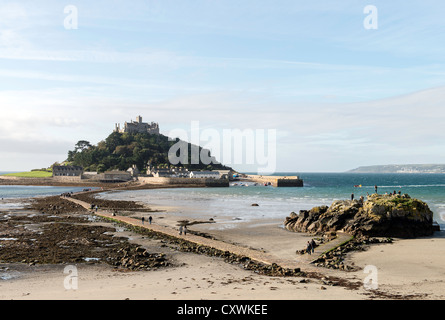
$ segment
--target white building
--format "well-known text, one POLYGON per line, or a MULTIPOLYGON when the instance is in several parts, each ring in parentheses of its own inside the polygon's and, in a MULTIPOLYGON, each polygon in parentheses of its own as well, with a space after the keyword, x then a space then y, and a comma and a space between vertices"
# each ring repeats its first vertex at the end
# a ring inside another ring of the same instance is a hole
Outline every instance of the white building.
POLYGON ((220 173, 217 171, 192 171, 189 173, 189 177, 192 178, 204 178, 219 179, 220 177, 220 173))

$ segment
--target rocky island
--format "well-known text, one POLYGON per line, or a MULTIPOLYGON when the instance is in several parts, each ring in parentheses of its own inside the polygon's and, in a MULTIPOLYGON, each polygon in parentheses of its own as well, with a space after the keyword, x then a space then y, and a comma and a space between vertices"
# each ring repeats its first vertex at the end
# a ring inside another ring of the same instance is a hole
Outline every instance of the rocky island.
POLYGON ((412 198, 406 194, 385 195, 373 194, 368 196, 367 200, 336 200, 329 206, 321 206, 315 207, 309 210, 300 210, 299 214, 292 212, 290 216, 286 217, 285 224, 287 230, 299 232, 306 232, 314 234, 324 234, 328 232, 342 231, 357 236, 412 238, 432 235, 436 228, 433 219, 433 213, 425 202, 412 198))

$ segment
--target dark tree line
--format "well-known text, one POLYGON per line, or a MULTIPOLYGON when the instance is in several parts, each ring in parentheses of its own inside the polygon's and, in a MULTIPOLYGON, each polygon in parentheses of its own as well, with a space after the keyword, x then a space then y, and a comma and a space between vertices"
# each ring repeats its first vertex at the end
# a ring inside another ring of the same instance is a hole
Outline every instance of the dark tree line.
MULTIPOLYGON (((140 171, 144 172, 150 162, 153 166, 166 167, 170 166, 168 155, 170 149, 178 140, 169 141, 169 137, 162 135, 157 135, 146 133, 134 133, 136 134, 113 132, 104 140, 95 145, 91 145, 90 142, 83 140, 78 141, 73 150, 69 150, 67 160, 70 164, 82 166, 85 171, 92 171, 103 172, 109 170, 126 170, 135 164, 140 171)), ((207 169, 230 169, 220 164, 205 164, 200 162, 197 164, 191 164, 191 144, 187 143, 188 151, 188 161, 178 164, 177 166, 194 170, 207 169)))

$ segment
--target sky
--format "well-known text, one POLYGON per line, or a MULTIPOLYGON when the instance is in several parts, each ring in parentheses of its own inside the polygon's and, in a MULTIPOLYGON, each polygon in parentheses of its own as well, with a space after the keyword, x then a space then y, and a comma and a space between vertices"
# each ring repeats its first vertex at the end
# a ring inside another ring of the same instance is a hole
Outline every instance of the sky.
MULTIPOLYGON (((445 75, 445 1, 317 0, 313 1, 287 0, 264 1, 202 0, 62 1, 58 0, 16 1, 0 0, 0 171, 19 171, 45 167, 64 160, 77 141, 86 140, 94 144, 106 138, 118 123, 133 120, 140 114, 146 122, 158 122, 163 135, 179 129, 190 132, 193 123, 198 122, 201 130, 243 130, 276 132, 275 172, 340 172, 366 165, 427 163, 444 163, 445 75), (376 11, 363 11, 370 4, 376 11)), ((224 163, 240 170, 251 171, 250 163, 224 163)), ((245 150, 256 149, 249 145, 245 150)))

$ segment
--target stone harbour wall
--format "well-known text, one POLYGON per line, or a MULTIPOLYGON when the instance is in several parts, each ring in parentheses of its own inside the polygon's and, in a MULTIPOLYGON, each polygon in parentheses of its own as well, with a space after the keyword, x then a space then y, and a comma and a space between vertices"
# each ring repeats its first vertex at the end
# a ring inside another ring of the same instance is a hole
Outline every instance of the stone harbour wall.
POLYGON ((178 185, 191 185, 213 187, 229 187, 229 179, 220 179, 198 178, 188 178, 154 177, 139 177, 138 180, 140 183, 147 184, 178 185))

